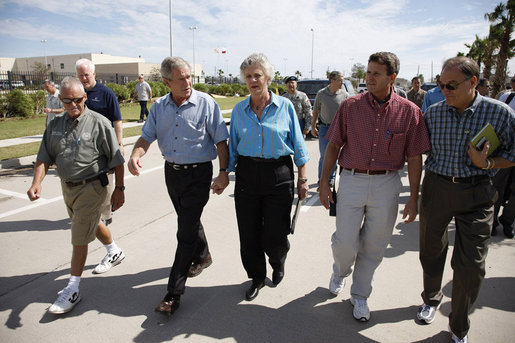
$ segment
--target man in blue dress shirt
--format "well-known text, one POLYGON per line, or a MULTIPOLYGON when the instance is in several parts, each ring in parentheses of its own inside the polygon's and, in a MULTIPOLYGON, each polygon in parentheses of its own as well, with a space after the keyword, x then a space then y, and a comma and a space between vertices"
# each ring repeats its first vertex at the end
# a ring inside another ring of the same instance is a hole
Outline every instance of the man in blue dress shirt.
POLYGON ((166 57, 160 66, 164 82, 171 92, 156 100, 142 129, 142 134, 134 146, 128 166, 129 172, 138 177, 141 166, 141 157, 146 153, 152 142, 156 140, 165 159, 165 179, 168 192, 178 216, 177 248, 175 258, 168 281, 167 293, 155 310, 171 315, 180 306, 180 296, 184 294, 186 279, 197 275, 212 262, 200 217, 204 207, 208 201, 210 188, 214 193, 221 194, 229 182, 227 169, 228 163, 228 150, 227 145, 228 131, 217 103, 207 94, 196 91, 192 88, 191 70, 189 64, 181 57, 166 57), (218 154, 220 170, 216 180, 211 184, 213 170, 212 161, 218 154))

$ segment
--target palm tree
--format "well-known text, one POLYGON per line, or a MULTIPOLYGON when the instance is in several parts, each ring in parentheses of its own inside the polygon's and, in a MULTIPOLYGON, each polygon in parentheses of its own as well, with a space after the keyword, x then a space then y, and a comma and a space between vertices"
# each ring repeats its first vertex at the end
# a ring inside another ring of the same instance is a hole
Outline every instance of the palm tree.
POLYGON ((499 44, 502 34, 502 30, 497 27, 493 25, 490 25, 488 37, 484 39, 485 45, 484 59, 483 64, 484 62, 483 76, 485 79, 490 80, 492 67, 494 64, 494 60, 498 57, 493 53, 499 48, 499 44))
POLYGON ((295 75, 299 80, 302 75, 302 73, 298 70, 296 72, 295 70, 295 75))
POLYGON ((502 34, 496 64, 496 69, 493 82, 493 89, 492 94, 495 96, 500 90, 504 89, 508 56, 513 53, 511 48, 513 43, 511 45, 511 35, 515 22, 515 0, 508 0, 507 4, 501 3, 498 5, 492 13, 486 13, 485 18, 502 30, 502 34))

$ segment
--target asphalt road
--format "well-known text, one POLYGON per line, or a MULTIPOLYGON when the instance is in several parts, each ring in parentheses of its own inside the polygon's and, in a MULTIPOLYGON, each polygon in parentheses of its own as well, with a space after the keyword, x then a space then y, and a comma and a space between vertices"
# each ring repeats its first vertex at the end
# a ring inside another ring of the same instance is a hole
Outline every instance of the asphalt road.
MULTIPOLYGON (((32 172, 29 167, 10 171, 3 169, 0 184, 0 342, 219 342, 446 342, 450 340, 447 317, 450 311, 451 278, 452 272, 448 261, 443 281, 444 301, 433 324, 424 326, 415 320, 415 314, 421 302, 422 273, 418 257, 418 221, 408 225, 403 224, 400 213, 384 259, 375 276, 373 293, 369 300, 371 319, 366 324, 353 320, 349 296, 350 280, 340 296, 332 296, 327 289, 332 267, 330 237, 334 230, 334 220, 320 204, 315 189, 318 148, 317 141, 307 141, 312 160, 307 164, 311 190, 299 217, 295 234, 290 236, 291 248, 286 264, 286 277, 277 288, 265 287, 253 302, 244 301, 244 293, 250 284, 241 264, 233 195, 234 179, 232 174, 230 187, 220 196, 212 195, 202 216, 214 263, 198 277, 189 279, 179 310, 170 318, 153 311, 166 291, 166 283, 176 244, 175 234, 176 216, 164 186, 163 161, 155 143, 144 158, 142 176, 135 178, 126 173, 126 205, 114 214, 111 230, 118 245, 125 251, 126 259, 106 274, 94 275, 92 270, 105 254, 105 250, 97 240, 91 244, 81 286, 82 300, 71 313, 59 316, 47 314, 46 310, 55 299, 57 292, 67 284, 71 251, 69 221, 62 198, 58 179, 53 169, 43 183, 43 198, 31 204, 25 194, 31 183, 32 172)), ((472 315, 469 336, 471 342, 512 342, 515 335, 515 267, 515 240, 508 240, 501 234, 492 239, 487 264, 487 275, 472 315)), ((406 174, 402 173, 405 187, 401 196, 401 210, 409 195, 406 174)), ((450 257, 454 233, 451 225, 450 257)), ((18 164, 30 163, 31 157, 18 164)), ((127 154, 133 148, 126 146, 127 154)))

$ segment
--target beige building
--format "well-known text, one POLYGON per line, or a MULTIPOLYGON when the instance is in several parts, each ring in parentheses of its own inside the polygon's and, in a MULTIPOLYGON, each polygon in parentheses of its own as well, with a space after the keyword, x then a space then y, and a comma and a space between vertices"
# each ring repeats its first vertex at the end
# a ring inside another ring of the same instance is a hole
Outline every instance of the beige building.
MULTIPOLYGON (((97 79, 104 83, 113 82, 123 84, 138 78, 138 75, 143 74, 148 80, 160 80, 160 64, 146 63, 143 57, 136 57, 113 56, 108 54, 98 53, 84 53, 78 54, 47 56, 30 57, 11 59, 1 58, 0 63, 4 64, 4 59, 7 66, 6 71, 11 71, 17 73, 26 73, 33 72, 36 63, 46 64, 50 69, 50 72, 76 74, 75 65, 76 61, 82 58, 86 58, 91 60, 95 64, 97 79), (8 60, 14 60, 9 66, 8 60)), ((201 72, 202 68, 201 64, 195 64, 195 69, 200 78, 197 75, 196 82, 205 82, 201 72)))

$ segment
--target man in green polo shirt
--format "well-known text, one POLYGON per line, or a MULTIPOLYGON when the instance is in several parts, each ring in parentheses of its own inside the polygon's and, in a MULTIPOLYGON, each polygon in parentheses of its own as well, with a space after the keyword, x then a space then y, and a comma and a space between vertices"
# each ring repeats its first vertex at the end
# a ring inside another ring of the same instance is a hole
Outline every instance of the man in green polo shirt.
MULTIPOLYGON (((86 260, 89 243, 95 239, 99 225, 104 225, 100 220, 102 206, 109 194, 107 190, 107 172, 114 169, 116 187, 111 198, 113 212, 124 204, 124 162, 114 130, 109 120, 101 115, 88 109, 85 105, 86 95, 84 88, 78 78, 66 77, 61 84, 61 92, 59 97, 65 108, 65 113, 51 121, 45 131, 35 164, 33 182, 27 193, 31 201, 39 199, 42 191, 41 185, 50 165, 56 163, 58 176, 60 177, 63 196, 71 221, 71 227, 73 251, 71 262, 71 275, 68 285, 59 294, 58 298, 48 310, 49 313, 58 314, 69 312, 80 300, 79 283, 86 260)), ((108 237, 98 237, 101 242, 107 245, 112 238, 108 237)), ((123 259, 117 255, 118 260, 123 259)))

